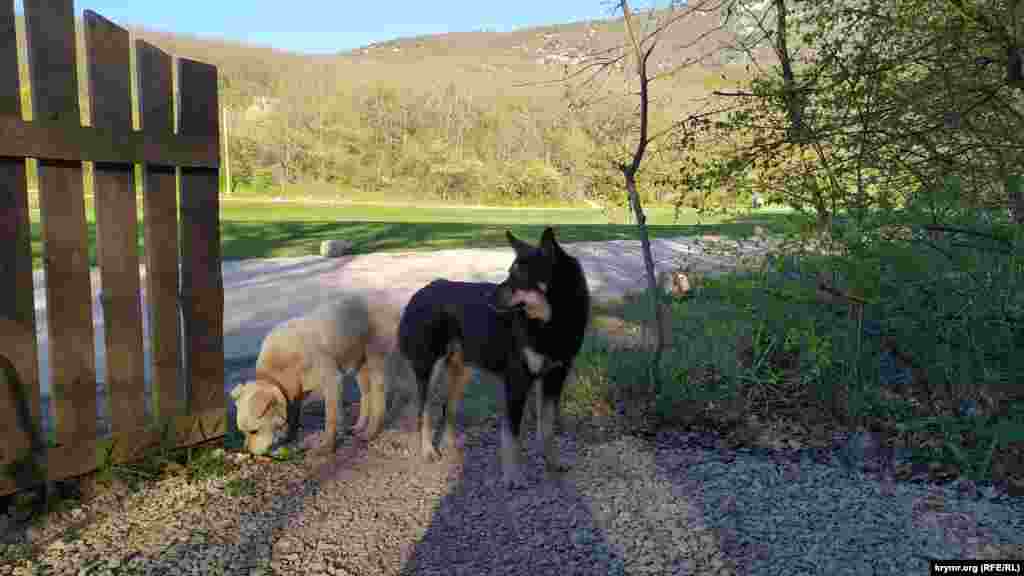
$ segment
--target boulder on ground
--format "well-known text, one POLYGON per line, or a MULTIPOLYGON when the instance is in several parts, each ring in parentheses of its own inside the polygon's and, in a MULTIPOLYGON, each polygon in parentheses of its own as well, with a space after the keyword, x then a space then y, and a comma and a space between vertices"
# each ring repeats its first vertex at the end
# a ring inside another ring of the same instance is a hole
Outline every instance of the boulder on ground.
POLYGON ((345 240, 326 240, 321 243, 320 250, 320 255, 324 257, 338 257, 350 253, 353 245, 351 241, 345 240))

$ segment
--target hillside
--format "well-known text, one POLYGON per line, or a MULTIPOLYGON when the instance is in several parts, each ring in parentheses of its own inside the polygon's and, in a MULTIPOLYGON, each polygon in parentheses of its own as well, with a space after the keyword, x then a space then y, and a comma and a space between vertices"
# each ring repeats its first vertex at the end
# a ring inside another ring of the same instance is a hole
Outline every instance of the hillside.
MULTIPOLYGON (((622 93, 625 81, 621 65, 602 74, 601 89, 619 98, 567 115, 566 83, 559 81, 578 68, 586 56, 620 47, 627 37, 622 19, 581 22, 503 32, 465 32, 396 39, 333 55, 304 55, 265 47, 156 30, 150 26, 128 26, 132 33, 172 54, 211 63, 219 68, 221 104, 229 109, 230 157, 234 185, 265 190, 273 185, 281 195, 289 185, 318 182, 349 193, 408 187, 446 199, 520 198, 563 200, 607 195, 610 174, 586 173, 595 154, 613 154, 629 130, 614 134, 602 127, 621 124, 636 103, 622 93)), ((714 30, 720 18, 716 14, 694 14, 672 25, 651 61, 655 73, 669 71, 684 62, 699 62, 658 84, 656 121, 667 122, 685 113, 694 100, 743 76, 743 67, 728 65, 720 47, 730 44, 730 34, 714 30)), ((86 90, 84 59, 79 53, 80 93, 86 90)), ((20 43, 24 63, 24 23, 19 21, 20 43)), ((650 27, 643 17, 637 18, 640 27, 650 27)), ((87 106, 83 105, 83 122, 88 120, 87 106)))
MULTIPOLYGON (((157 31, 144 27, 132 27, 136 35, 178 55, 204 60, 217 65, 229 83, 247 92, 249 87, 263 86, 269 90, 280 71, 292 67, 325 67, 343 74, 354 83, 388 80, 421 87, 454 81, 505 89, 521 84, 560 78, 566 66, 577 66, 585 55, 611 49, 622 44, 626 38, 622 18, 613 20, 589 21, 503 32, 460 32, 398 39, 369 45, 332 56, 302 55, 268 48, 157 31)), ((726 63, 719 49, 732 41, 727 32, 707 33, 717 25, 719 15, 695 13, 671 26, 653 60, 655 70, 664 71, 685 60, 703 59, 701 70, 717 70, 726 63)), ((758 54, 759 60, 769 56, 768 50, 758 54)))

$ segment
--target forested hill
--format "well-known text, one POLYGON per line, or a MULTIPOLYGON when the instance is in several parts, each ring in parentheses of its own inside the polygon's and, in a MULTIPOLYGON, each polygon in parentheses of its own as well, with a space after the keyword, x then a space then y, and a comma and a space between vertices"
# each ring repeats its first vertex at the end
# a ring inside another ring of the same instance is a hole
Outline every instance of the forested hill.
MULTIPOLYGON (((567 83, 558 81, 589 57, 622 46, 628 39, 622 18, 499 32, 477 31, 398 39, 331 55, 306 55, 260 46, 158 30, 160 23, 124 24, 136 35, 172 54, 212 63, 219 68, 221 104, 228 107, 231 163, 234 187, 287 193, 284 186, 317 183, 332 191, 416 190, 447 199, 498 201, 505 199, 566 201, 611 194, 617 186, 615 173, 608 162, 595 166, 594 158, 616 148, 612 128, 630 119, 635 105, 627 96, 568 113, 567 83)), ((652 73, 665 73, 685 62, 698 62, 659 83, 656 123, 670 122, 710 89, 733 83, 743 72, 741 52, 722 49, 735 43, 733 34, 719 28, 719 14, 694 14, 676 23, 663 38, 651 62, 652 73)), ((621 64, 605 71, 598 80, 611 93, 623 94, 624 72, 621 64)), ((79 55, 80 86, 85 90, 84 59, 79 55)), ((652 22, 638 15, 637 26, 650 29, 652 22)), ((668 192, 653 190, 660 198, 668 192)))

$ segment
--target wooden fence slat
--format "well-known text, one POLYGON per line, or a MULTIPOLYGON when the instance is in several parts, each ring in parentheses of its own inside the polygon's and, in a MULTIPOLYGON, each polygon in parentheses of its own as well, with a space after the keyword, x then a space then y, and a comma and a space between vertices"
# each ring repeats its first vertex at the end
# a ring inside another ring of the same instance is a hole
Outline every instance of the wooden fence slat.
MULTIPOLYGON (((178 290, 179 280, 178 257, 177 183, 175 168, 146 165, 144 169, 144 234, 146 265, 146 286, 150 333, 152 370, 153 415, 157 421, 164 421, 183 412, 179 391, 179 349, 178 290)), ((158 134, 173 134, 172 58, 154 46, 138 39, 136 45, 141 130, 147 135, 158 134)))
POLYGON ((172 57, 157 47, 142 40, 136 40, 136 49, 139 90, 137 91, 140 110, 140 126, 145 135, 172 135, 174 127, 174 120, 172 74, 172 57))
POLYGON ((183 413, 183 401, 179 390, 180 374, 179 354, 180 350, 178 299, 179 267, 178 262, 178 227, 177 186, 175 170, 158 167, 147 167, 144 173, 144 234, 146 265, 146 285, 150 332, 153 414, 157 421, 183 413))
MULTIPOLYGON (((94 438, 96 434, 96 391, 94 339, 82 171, 81 162, 39 161, 39 189, 45 255, 51 395, 55 405, 57 439, 60 444, 71 445, 75 438, 94 438)), ((35 123, 57 126, 80 126, 75 50, 75 30, 71 0, 25 1, 26 26, 35 123)))
MULTIPOLYGON (((17 370, 26 398, 29 402, 34 422, 38 423, 40 398, 37 364, 28 205, 25 175, 25 163, 23 159, 1 158, 0 163, 0 276, 9 280, 0 283, 0 320, 7 320, 16 326, 3 326, 0 332, 0 355, 8 358, 17 370)), ((16 406, 9 402, 11 397, 8 390, 0 390, 0 464, 8 462, 29 446, 28 437, 17 425, 16 406)))
POLYGON ((89 83, 89 91, 92 126, 111 130, 116 133, 127 133, 132 131, 131 116, 131 94, 130 53, 131 45, 128 31, 90 10, 85 10, 83 14, 89 83))
MULTIPOLYGON (((28 199, 24 159, 20 157, 0 157, 0 279, 0 328, 0 355, 8 358, 16 370, 35 425, 39 423, 40 394, 37 363, 28 199)), ((20 120, 21 110, 14 9, 13 3, 5 1, 0 4, 0 117, 9 117, 20 120)), ((10 390, 0 390, 0 465, 8 463, 30 446, 29 437, 17 424, 17 407, 11 401, 10 390)))
POLYGON ((0 117, 5 116, 16 118, 21 118, 20 90, 14 8, 11 2, 4 0, 0 5, 0 117))
MULTIPOLYGON (((224 405, 223 296, 220 244, 218 183, 218 170, 204 168, 181 168, 182 263, 182 281, 184 305, 184 335, 189 387, 188 405, 190 412, 208 410, 224 405)), ((180 58, 178 72, 180 97, 179 132, 187 135, 204 136, 219 142, 217 84, 217 69, 207 64, 180 58)))
MULTIPOLYGON (((133 178, 134 166, 130 163, 96 163, 93 182, 96 216, 98 256, 101 277, 106 355, 106 390, 110 421, 115 432, 142 428, 145 424, 145 389, 143 331, 141 322, 139 264, 137 241, 137 211, 133 178)), ((128 32, 88 9, 84 14, 86 47, 89 76, 92 125, 123 133, 132 132, 130 85, 130 38, 128 32)))
MULTIPOLYGON (((17 380, 12 383, 4 376, 0 378, 4 385, 0 392, 0 434, 0 465, 5 465, 26 454, 26 450, 32 448, 31 437, 28 431, 22 428, 23 423, 18 413, 19 406, 14 399, 27 401, 33 425, 39 431, 39 384, 36 365, 37 359, 34 323, 28 324, 5 317, 0 317, 0 356, 7 359, 16 372, 17 380), (12 388, 16 385, 20 385, 20 391, 12 388)), ((1 370, 4 363, 0 363, 1 370)), ((4 475, 0 474, 1 481, 4 475)))
POLYGON ((25 0, 24 5, 33 106, 33 118, 37 122, 67 126, 80 126, 80 112, 75 51, 75 35, 73 5, 72 0, 25 0))

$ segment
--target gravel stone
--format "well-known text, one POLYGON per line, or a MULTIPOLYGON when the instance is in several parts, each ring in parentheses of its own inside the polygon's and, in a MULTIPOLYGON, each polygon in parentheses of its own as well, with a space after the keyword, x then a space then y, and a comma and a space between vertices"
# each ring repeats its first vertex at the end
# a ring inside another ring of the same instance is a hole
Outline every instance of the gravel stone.
POLYGON ((282 462, 231 458, 238 466, 216 481, 190 483, 180 474, 133 491, 104 493, 71 513, 53 516, 34 530, 31 555, 16 555, 0 548, 0 574, 324 574, 335 575, 464 574, 530 575, 657 574, 802 574, 925 573, 928 557, 1020 558, 1024 552, 1024 506, 1020 498, 959 482, 946 485, 880 481, 876 475, 834 459, 776 451, 730 450, 703 435, 664 432, 648 439, 612 433, 585 440, 563 434, 558 439, 568 471, 555 479, 546 476, 538 443, 531 433, 524 438, 527 488, 509 492, 500 486, 496 450, 498 438, 493 424, 467 430, 464 450, 427 465, 402 451, 415 443, 412 423, 404 421, 369 444, 344 436, 334 456, 282 462), (233 497, 225 487, 242 479, 253 488, 233 497))

